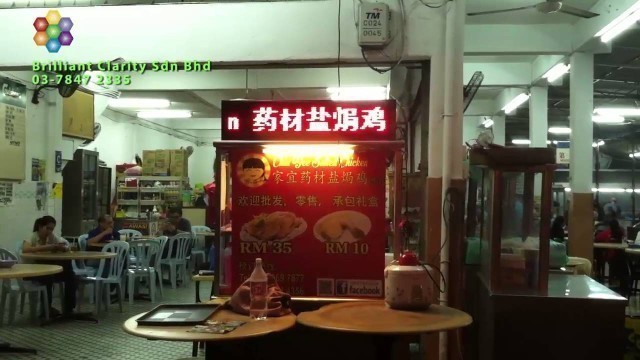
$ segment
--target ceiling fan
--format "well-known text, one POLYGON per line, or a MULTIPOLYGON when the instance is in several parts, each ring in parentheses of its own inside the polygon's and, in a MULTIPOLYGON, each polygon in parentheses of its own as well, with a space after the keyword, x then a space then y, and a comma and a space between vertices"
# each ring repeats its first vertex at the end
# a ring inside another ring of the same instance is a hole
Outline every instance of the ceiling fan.
POLYGON ((600 15, 589 11, 564 4, 562 1, 556 0, 549 0, 533 5, 515 8, 500 10, 486 11, 470 13, 466 15, 471 16, 494 14, 517 11, 529 9, 535 9, 539 12, 544 14, 557 13, 562 13, 583 18, 591 18, 600 15))

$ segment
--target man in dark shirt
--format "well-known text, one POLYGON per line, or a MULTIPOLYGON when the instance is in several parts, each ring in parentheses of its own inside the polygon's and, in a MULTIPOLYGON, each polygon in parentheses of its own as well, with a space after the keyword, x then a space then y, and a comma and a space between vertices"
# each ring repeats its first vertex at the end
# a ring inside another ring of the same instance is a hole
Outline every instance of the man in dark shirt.
POLYGON ((97 244, 103 243, 107 243, 111 241, 118 240, 120 235, 114 227, 114 222, 112 217, 107 214, 103 214, 98 219, 99 226, 88 233, 87 250, 101 251, 102 247, 97 244))
MULTIPOLYGON (((187 233, 191 234, 191 226, 190 222, 186 219, 182 217, 182 212, 181 208, 173 207, 175 208, 170 208, 167 212, 167 217, 169 221, 165 225, 163 231, 163 235, 170 237, 174 236, 180 233, 187 233)), ((165 247, 163 251, 163 258, 167 258, 169 248, 165 247)), ((173 250, 172 253, 173 255, 177 254, 177 243, 174 242, 173 250)))

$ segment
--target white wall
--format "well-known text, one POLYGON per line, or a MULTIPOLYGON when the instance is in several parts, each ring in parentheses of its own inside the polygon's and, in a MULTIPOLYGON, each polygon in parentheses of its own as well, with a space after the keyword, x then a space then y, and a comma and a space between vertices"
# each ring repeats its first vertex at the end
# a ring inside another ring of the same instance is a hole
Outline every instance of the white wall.
MULTIPOLYGON (((26 122, 26 156, 25 160, 26 174, 26 180, 20 184, 16 183, 14 190, 14 201, 12 206, 0 207, 0 247, 15 251, 17 243, 25 239, 31 232, 35 219, 48 213, 55 216, 55 211, 53 206, 38 212, 35 200, 36 182, 31 181, 31 158, 48 159, 46 146, 47 136, 47 121, 53 120, 51 115, 55 110, 55 106, 48 105, 45 99, 41 99, 40 105, 34 105, 27 101, 26 122)), ((48 204, 53 205, 52 199, 48 199, 48 204)), ((28 92, 27 99, 31 98, 32 93, 28 92)), ((47 167, 55 165, 48 163, 47 167)))

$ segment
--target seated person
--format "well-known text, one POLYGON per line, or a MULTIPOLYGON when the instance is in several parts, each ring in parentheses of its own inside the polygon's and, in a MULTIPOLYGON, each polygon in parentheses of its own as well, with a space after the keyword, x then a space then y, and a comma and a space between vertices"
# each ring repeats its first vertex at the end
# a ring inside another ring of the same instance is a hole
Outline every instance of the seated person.
MULTIPOLYGON (((191 234, 191 226, 190 222, 186 219, 182 217, 182 212, 181 208, 174 207, 168 209, 167 214, 168 222, 164 223, 163 235, 170 237, 175 236, 180 233, 187 233, 191 234)), ((162 258, 168 258, 169 247, 164 247, 162 258)), ((172 253, 173 255, 177 254, 177 242, 174 242, 173 250, 172 253)))
MULTIPOLYGON (((99 244, 105 244, 114 241, 118 241, 120 237, 119 232, 114 227, 114 221, 111 215, 103 214, 98 219, 98 227, 92 230, 88 234, 87 247, 87 251, 102 251, 103 246, 99 244)), ((100 260, 90 260, 86 261, 86 265, 95 268, 97 272, 100 265, 100 260)), ((102 274, 96 274, 96 276, 106 276, 109 270, 110 260, 106 259, 102 274)))
MULTIPOLYGON (((596 255, 596 261, 609 263, 611 277, 621 280, 621 284, 622 286, 626 285, 625 277, 626 273, 626 265, 623 251, 609 250, 599 251, 596 255)), ((595 237, 595 242, 606 243, 622 243, 626 233, 624 231, 615 218, 608 221, 608 228, 598 233, 595 237)), ((622 287, 621 291, 626 291, 626 289, 622 287)))
POLYGON ((564 218, 563 216, 557 216, 553 221, 550 231, 550 238, 551 240, 555 240, 559 242, 563 242, 565 241, 564 218))
MULTIPOLYGON (((50 313, 53 317, 60 313, 59 311, 51 307, 53 298, 52 289, 53 282, 64 282, 64 313, 71 313, 75 307, 76 303, 76 292, 77 284, 75 275, 70 261, 53 261, 47 260, 40 262, 44 263, 62 266, 63 272, 51 275, 27 278, 24 280, 30 280, 38 282, 46 286, 47 290, 50 313)), ((45 216, 35 221, 31 237, 23 242, 23 253, 45 252, 52 251, 68 251, 68 242, 53 233, 56 225, 56 220, 50 216, 45 216)))
POLYGON ((107 243, 115 240, 119 240, 120 235, 118 231, 114 227, 114 222, 112 217, 107 214, 103 214, 98 219, 99 226, 88 233, 87 248, 88 251, 101 251, 102 247, 98 245, 102 243, 107 243))

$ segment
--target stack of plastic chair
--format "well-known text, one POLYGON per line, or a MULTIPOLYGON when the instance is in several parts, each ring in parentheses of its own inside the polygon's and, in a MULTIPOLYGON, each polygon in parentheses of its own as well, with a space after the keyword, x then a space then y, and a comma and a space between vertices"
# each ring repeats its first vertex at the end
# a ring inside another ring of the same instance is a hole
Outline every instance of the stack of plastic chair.
POLYGON ((129 266, 127 270, 127 275, 129 303, 133 303, 136 281, 141 278, 146 279, 149 287, 149 294, 152 302, 155 302, 156 278, 157 273, 156 269, 159 264, 161 252, 161 239, 153 239, 155 240, 136 241, 135 244, 130 245, 130 254, 136 257, 137 261, 135 264, 129 266))
MULTIPOLYGON (((182 233, 168 239, 165 245, 168 249, 166 257, 161 258, 160 263, 161 267, 168 267, 170 272, 170 279, 173 289, 175 289, 177 285, 178 275, 180 275, 184 285, 189 277, 187 272, 189 252, 193 244, 193 238, 191 233, 182 233)), ((162 268, 161 274, 165 271, 162 268)))
POLYGON ((202 263, 206 262, 206 252, 204 247, 200 247, 199 244, 197 232, 211 232, 210 228, 206 226, 192 226, 192 231, 194 240, 194 244, 193 248, 191 252, 191 261, 192 259, 191 269, 194 270, 199 258, 202 257, 202 263))
MULTIPOLYGON (((44 311, 45 319, 49 319, 48 297, 47 293, 46 286, 37 284, 32 282, 19 279, 4 279, 2 282, 2 294, 0 298, 0 327, 4 321, 4 316, 7 297, 9 297, 9 315, 8 324, 11 325, 15 319, 18 296, 29 295, 29 300, 32 320, 36 318, 37 304, 44 304, 44 311)), ((5 249, 0 248, 0 259, 5 260, 19 260, 16 255, 5 249)))

